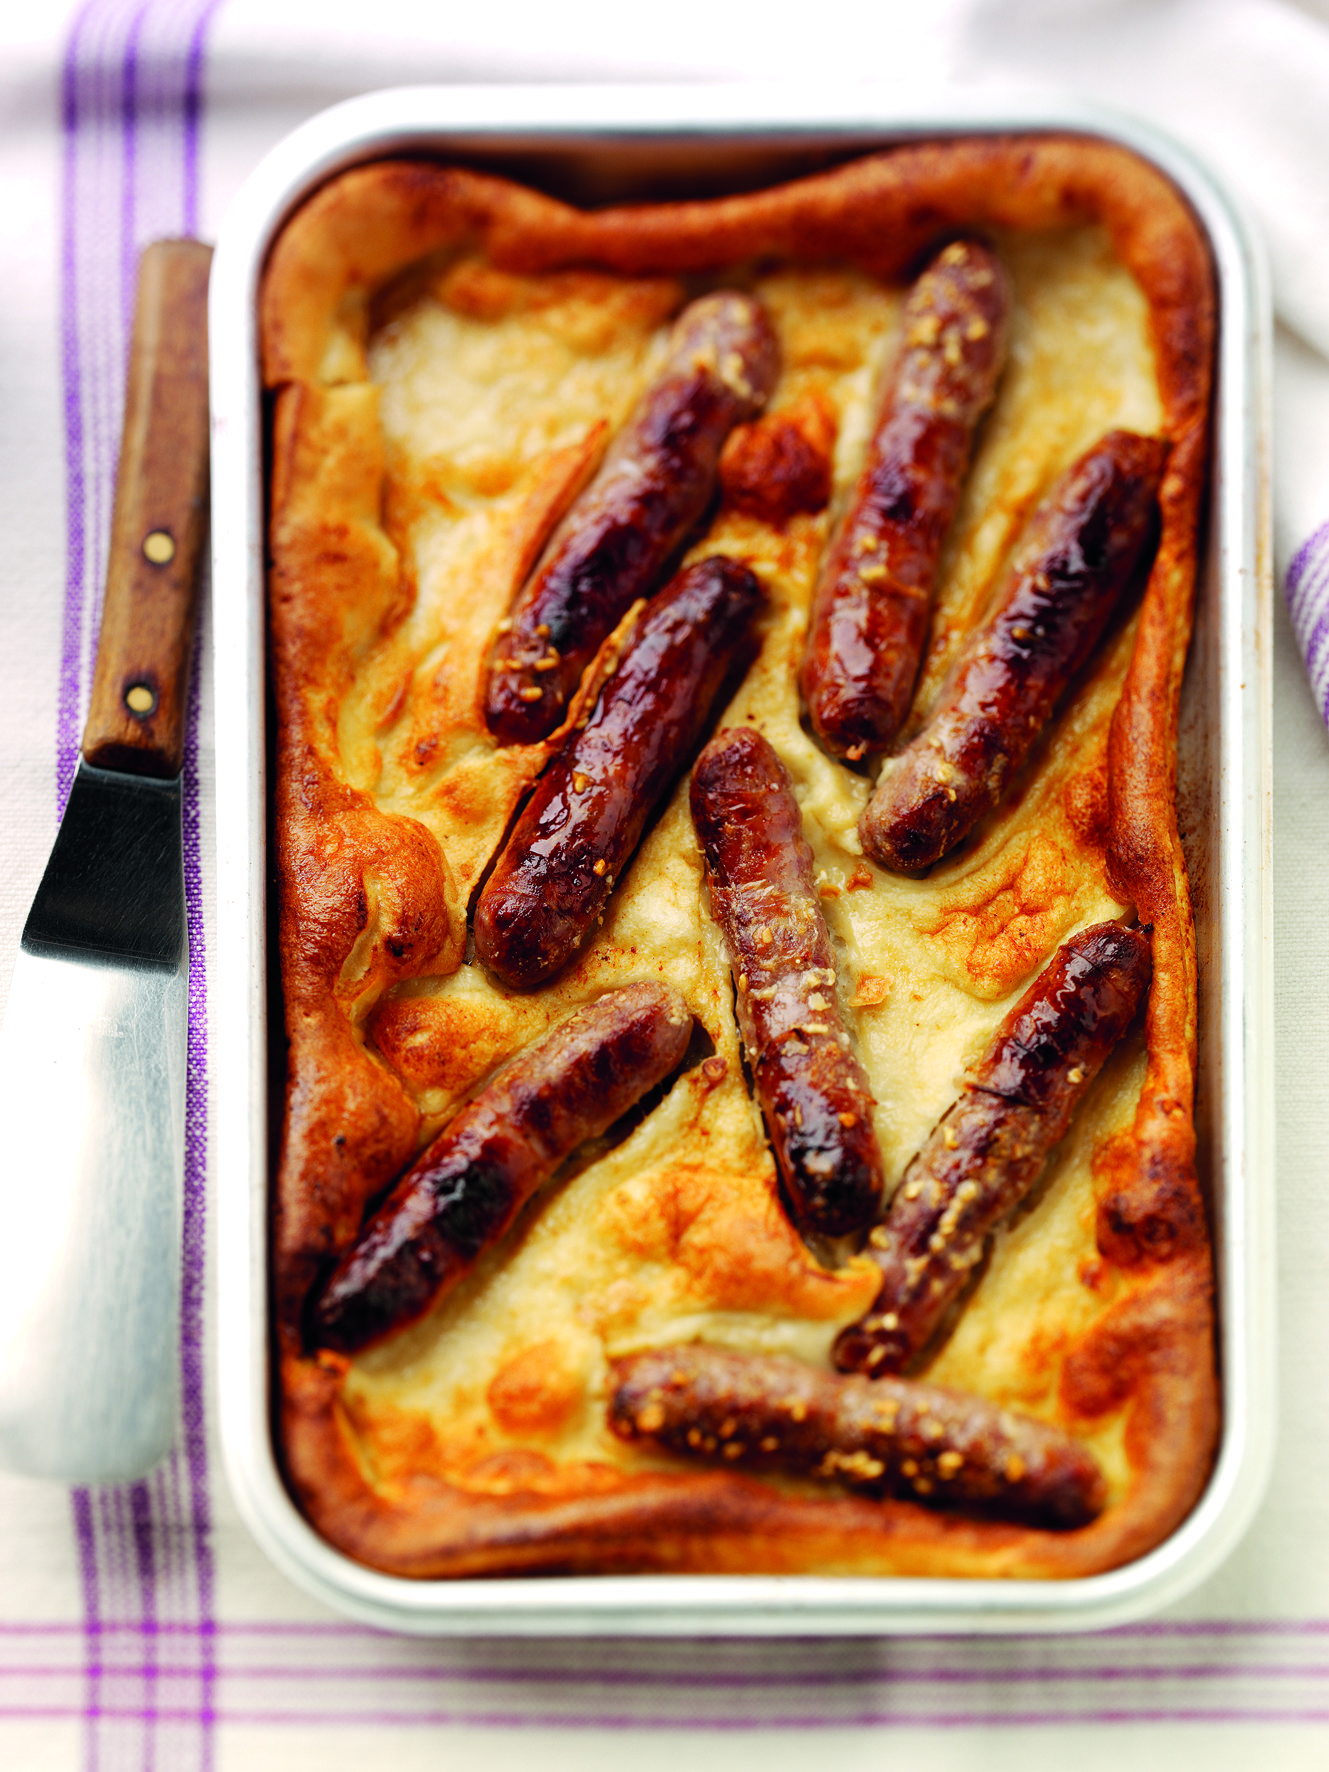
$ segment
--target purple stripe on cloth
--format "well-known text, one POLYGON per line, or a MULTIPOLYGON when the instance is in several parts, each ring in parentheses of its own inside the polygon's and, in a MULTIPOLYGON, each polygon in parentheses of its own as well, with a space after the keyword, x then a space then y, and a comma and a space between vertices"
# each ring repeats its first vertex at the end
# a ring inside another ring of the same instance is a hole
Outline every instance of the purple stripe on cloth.
POLYGON ((72 466, 84 492, 81 512, 70 502, 70 518, 81 522, 83 553, 76 651, 72 654, 72 674, 65 672, 73 695, 68 712, 74 724, 60 760, 63 791, 67 791, 77 759, 77 721, 86 681, 88 655, 96 628, 107 525, 104 515, 109 494, 96 465, 105 449, 108 430, 106 355, 115 352, 118 315, 101 315, 88 307, 89 281, 85 271, 90 256, 106 252, 113 220, 103 195, 118 179, 117 145, 101 122, 108 110, 107 80, 98 49, 102 27, 95 5, 87 5, 79 19, 81 46, 74 68, 75 122, 67 204, 67 216, 78 219, 77 261, 71 261, 70 300, 74 325, 77 329, 80 378, 74 389, 81 405, 81 456, 72 466))
POLYGON ((137 150, 138 120, 140 106, 138 44, 147 11, 145 4, 132 18, 123 53, 123 90, 121 106, 123 118, 120 245, 120 277, 121 331, 126 338, 131 333, 135 293, 137 250, 135 223, 135 190, 138 154, 137 150))
POLYGON ((91 1721, 92 1707, 101 1702, 100 1599, 95 1552, 95 1537, 90 1496, 86 1489, 73 1491, 72 1507, 81 1571, 85 1627, 87 1631, 85 1643, 85 1688, 87 1712, 84 1735, 84 1764, 91 1772, 96 1764, 96 1745, 91 1721))
MULTIPOLYGON (((1074 1664, 1003 1665, 941 1668, 870 1667, 846 1673, 785 1671, 714 1676, 680 1670, 660 1675, 644 1669, 607 1672, 576 1665, 560 1669, 492 1668, 375 1665, 361 1669, 317 1667, 302 1663, 284 1666, 226 1663, 220 1674, 226 1683, 290 1681, 301 1685, 404 1682, 470 1685, 521 1684, 573 1687, 580 1691, 599 1688, 629 1688, 645 1692, 846 1690, 867 1686, 1082 1685, 1176 1682, 1186 1684, 1229 1683, 1234 1679, 1329 1682, 1329 1665, 1244 1661, 1160 1666, 1112 1667, 1074 1664)), ((191 1661, 174 1662, 149 1652, 137 1675, 148 1686, 196 1677, 197 1664, 191 1661)), ((67 1665, 26 1664, 0 1670, 0 1681, 68 1678, 67 1665)), ((14 1714, 14 1705, 0 1700, 0 1717, 14 1714)), ((121 1673, 132 1665, 120 1663, 121 1673)))
MULTIPOLYGON (((676 1715, 643 1716, 627 1713, 557 1713, 494 1711, 436 1711, 408 1719, 374 1710, 338 1716, 338 1726, 376 1729, 398 1725, 432 1728, 583 1730, 639 1732, 643 1730, 712 1733, 834 1729, 1039 1727, 1076 1724, 1253 1723, 1317 1724, 1329 1722, 1329 1707, 1267 1710, 1255 1707, 1225 1707, 1212 1710, 1150 1708, 1085 1711, 1073 1715, 1033 1710, 1027 1712, 928 1710, 900 1712, 869 1710, 840 1717, 798 1713, 683 1719, 676 1715)), ((235 1710, 223 1713, 221 1721, 244 1725, 316 1727, 327 1725, 326 1712, 235 1710)))
POLYGON ((1323 719, 1329 722, 1329 598, 1302 644, 1302 649, 1315 701, 1323 719))
MULTIPOLYGON (((62 807, 72 780, 100 613, 99 593, 108 541, 138 254, 148 239, 196 230, 205 31, 221 0, 88 0, 72 22, 62 70, 63 170, 61 246, 61 298, 67 498, 67 562, 57 714, 56 790, 62 807)), ((91 1772, 195 1772, 212 1767, 215 1664, 210 1482, 204 1430, 203 1274, 206 1155, 206 995, 198 765, 198 646, 187 714, 183 792, 184 867, 190 944, 184 1227, 182 1240, 181 1429, 177 1447, 164 1467, 133 1487, 74 1492, 71 1504, 83 1586, 84 1766, 91 1772), (167 1623, 186 1627, 190 1664, 163 1674, 156 1640, 167 1623)))
MULTIPOLYGON (((152 1515, 149 1485, 145 1482, 136 1482, 129 1488, 128 1497, 140 1594, 141 1613, 144 1619, 155 1619, 157 1609, 152 1515)), ((145 1638, 145 1652, 140 1666, 129 1670, 131 1679, 140 1686, 149 1705, 156 1704, 158 1661, 156 1638, 145 1638)), ((144 1743, 143 1772, 156 1772, 156 1757, 150 1731, 144 1743)))
POLYGON ((1301 568, 1295 581, 1290 570, 1287 582, 1287 593, 1289 612, 1300 639, 1308 619, 1314 619, 1315 610, 1322 605, 1325 590, 1329 582, 1329 526, 1315 536, 1303 547, 1293 565, 1301 568))
MULTIPOLYGON (((198 1763, 172 1757, 172 1743, 198 1743, 202 1721, 291 1732, 333 1728, 376 1731, 386 1740, 436 1730, 730 1734, 927 1729, 1054 1729, 1095 1724, 1174 1726, 1231 1722, 1315 1726, 1329 1719, 1329 1655, 1290 1655, 1292 1645, 1321 1651, 1329 1632, 1327 1621, 1198 1620, 1065 1638, 717 1641, 703 1645, 602 1640, 589 1656, 586 1642, 404 1642, 355 1626, 262 1622, 218 1626, 213 1636, 221 1654, 214 1693, 203 1699, 191 1650, 200 1624, 177 1628, 160 1616, 152 1629, 135 1632, 104 1621, 104 1677, 98 1697, 78 1702, 83 1668, 68 1626, 0 1629, 0 1720, 89 1717, 100 1743, 134 1744, 134 1755, 106 1753, 107 1771, 198 1763), (25 1641, 35 1653, 20 1666, 25 1641)), ((130 1490, 105 1493, 107 1508, 134 1502, 130 1490)))
POLYGON ((197 18, 188 51, 183 102, 184 142, 184 233, 193 236, 198 227, 199 146, 202 111, 202 75, 206 36, 209 26, 225 0, 207 0, 197 18))
POLYGON ((1284 593, 1293 629, 1307 669, 1314 698, 1323 719, 1329 724, 1329 521, 1308 538, 1291 563, 1285 580, 1284 593))
POLYGON ((1295 613, 1297 601, 1304 592, 1304 583, 1310 563, 1318 552, 1329 544, 1329 522, 1326 522, 1309 537, 1291 562, 1286 576, 1285 593, 1290 609, 1295 613))
POLYGON ((78 46, 87 15, 86 9, 74 22, 62 72, 63 204, 61 239, 61 312, 67 500, 66 578, 62 632, 62 659, 57 701, 57 813, 61 815, 72 783, 78 744, 79 676, 86 564, 84 513, 86 493, 83 468, 84 428, 81 395, 81 355, 76 309, 74 197, 76 145, 82 123, 78 71, 78 46))
MULTIPOLYGON (((400 1727, 619 1732, 733 1733, 903 1728, 937 1729, 1081 1727, 1085 1725, 1209 1725, 1238 1723, 1313 1726, 1329 1723, 1329 1706, 1259 1708, 1229 1705, 1208 1710, 1140 1707, 1086 1711, 1072 1715, 1038 1710, 1004 1712, 996 1709, 891 1711, 868 1710, 839 1717, 799 1713, 687 1719, 674 1715, 647 1716, 612 1712, 559 1713, 455 1710, 428 1712, 409 1718, 369 1709, 337 1718, 338 1727, 377 1729, 400 1727)), ((267 1710, 238 1707, 221 1711, 217 1721, 236 1727, 327 1728, 328 1714, 311 1710, 267 1710)), ((105 1720, 190 1722, 193 1713, 173 1706, 148 1713, 131 1707, 108 1707, 99 1713, 105 1720)), ((80 1712, 67 1706, 29 1706, 13 1713, 15 1720, 66 1720, 80 1712)))

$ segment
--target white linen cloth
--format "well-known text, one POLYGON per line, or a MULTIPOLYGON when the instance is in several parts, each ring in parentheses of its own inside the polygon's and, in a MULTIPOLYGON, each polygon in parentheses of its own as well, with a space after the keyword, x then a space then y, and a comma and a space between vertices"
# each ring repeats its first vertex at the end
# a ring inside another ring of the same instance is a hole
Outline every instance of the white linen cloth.
MULTIPOLYGON (((89 1493, 0 1475, 0 1766, 106 1772, 463 1766, 640 1767, 761 1763, 777 1772, 826 1753, 851 1770, 921 1756, 932 1769, 1050 1765, 1243 1768, 1257 1754, 1284 1768, 1320 1768, 1329 1758, 1329 1308, 1329 1061, 1329 746, 1282 611, 1274 635, 1281 1433, 1270 1493, 1247 1537, 1220 1572, 1162 1619, 1103 1635, 1001 1641, 408 1641, 339 1620, 284 1581, 253 1545, 229 1503, 214 1435, 209 1284, 207 989, 213 961, 211 678, 204 653, 188 747, 186 848, 193 952, 184 1394, 178 1450, 147 1483, 89 1493)), ((1289 583, 1322 707, 1329 689, 1329 647, 1316 651, 1316 622, 1329 620, 1329 5, 1268 0, 1082 0, 1082 4, 826 0, 810 15, 677 0, 667 15, 619 6, 447 8, 395 0, 88 0, 76 8, 21 9, 11 0, 0 24, 0 881, 0 990, 51 841, 81 727, 108 525, 134 245, 156 234, 192 230, 212 239, 233 192, 271 144, 324 104, 376 86, 429 80, 737 77, 876 81, 903 94, 943 80, 1047 82, 1135 110, 1190 142, 1246 197, 1270 244, 1279 317, 1275 411, 1276 572, 1289 583)))

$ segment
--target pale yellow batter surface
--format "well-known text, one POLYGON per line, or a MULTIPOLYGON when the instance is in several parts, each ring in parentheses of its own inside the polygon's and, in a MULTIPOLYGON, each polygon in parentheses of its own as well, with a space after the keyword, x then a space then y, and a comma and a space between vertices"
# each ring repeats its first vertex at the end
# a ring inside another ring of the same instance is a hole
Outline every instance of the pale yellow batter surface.
MULTIPOLYGON (((537 994, 508 994, 473 963, 382 990, 371 966, 375 919, 342 970, 359 1039, 403 1080, 422 1112, 421 1144, 503 1059, 579 1003, 632 979, 663 977, 681 990, 726 1067, 689 1068, 621 1143, 583 1153, 529 1208, 510 1237, 425 1321, 353 1361, 342 1392, 366 1470, 390 1487, 422 1467, 475 1492, 560 1485, 568 1468, 668 1465, 616 1441, 604 1425, 609 1358, 632 1349, 694 1339, 738 1349, 786 1352, 825 1366, 834 1334, 871 1304, 877 1272, 863 1256, 808 1251, 783 1218, 760 1116, 744 1085, 727 963, 706 900, 683 778, 620 884, 592 944, 569 970, 537 994)), ((435 834, 448 866, 454 959, 462 952, 465 910, 530 772, 496 751, 476 713, 484 658, 517 581, 658 360, 683 284, 585 271, 515 276, 465 254, 441 254, 382 304, 367 354, 386 460, 385 525, 400 554, 400 589, 362 645, 336 724, 341 779, 435 834)), ((1130 622, 1115 627, 1009 800, 958 855, 921 881, 889 876, 863 859, 854 831, 871 783, 823 754, 801 725, 796 675, 819 552, 863 454, 877 388, 895 347, 902 294, 847 268, 787 266, 732 276, 763 298, 780 339, 783 368, 769 411, 818 400, 837 421, 832 510, 794 518, 783 532, 723 507, 692 557, 722 550, 749 563, 767 589, 760 656, 721 721, 761 729, 790 768, 836 949, 841 1000, 877 1100, 877 1131, 892 1186, 1003 1016, 1061 941, 1080 926, 1133 913, 1107 890, 1103 859, 1106 730, 1130 654, 1130 622)), ((998 239, 1017 294, 1009 359, 950 541, 915 714, 925 711, 965 630, 979 615, 1025 520, 1062 469, 1111 427, 1153 432, 1162 423, 1145 299, 1100 228, 998 239)), ((1097 1258, 1093 1153, 1131 1121, 1144 1069, 1139 1041, 1110 1061, 1031 1202, 1004 1231, 929 1375, 1056 1420, 1061 1351, 1131 1281, 1097 1258)), ((1117 1494, 1127 1479, 1119 1415, 1105 1414, 1086 1432, 1117 1494)), ((344 396, 367 397, 350 374, 344 396)))

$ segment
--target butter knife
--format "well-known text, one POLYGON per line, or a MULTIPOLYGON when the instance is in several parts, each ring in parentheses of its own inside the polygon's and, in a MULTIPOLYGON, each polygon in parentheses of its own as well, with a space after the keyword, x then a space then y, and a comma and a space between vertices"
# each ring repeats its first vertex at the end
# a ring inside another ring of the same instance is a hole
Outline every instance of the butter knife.
POLYGON ((170 1449, 177 1414, 188 962, 183 868, 181 775, 189 670, 207 512, 208 433, 206 299, 211 250, 197 241, 156 242, 142 253, 101 629, 82 754, 53 850, 25 925, 0 1038, 0 1468, 78 1483, 126 1481, 147 1473, 170 1449))

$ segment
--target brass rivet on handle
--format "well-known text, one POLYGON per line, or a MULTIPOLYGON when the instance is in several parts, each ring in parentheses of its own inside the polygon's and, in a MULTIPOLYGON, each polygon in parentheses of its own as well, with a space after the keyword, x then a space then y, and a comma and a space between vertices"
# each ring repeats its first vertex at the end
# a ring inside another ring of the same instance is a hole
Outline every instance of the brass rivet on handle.
POLYGON ((133 715, 142 717, 149 715, 155 711, 157 700, 155 691, 148 685, 140 682, 132 684, 126 689, 124 696, 125 705, 133 715))
POLYGON ((146 559, 154 565, 163 565, 172 562, 176 552, 176 543, 170 533, 164 530, 153 530, 146 535, 142 544, 142 551, 146 559))

